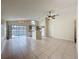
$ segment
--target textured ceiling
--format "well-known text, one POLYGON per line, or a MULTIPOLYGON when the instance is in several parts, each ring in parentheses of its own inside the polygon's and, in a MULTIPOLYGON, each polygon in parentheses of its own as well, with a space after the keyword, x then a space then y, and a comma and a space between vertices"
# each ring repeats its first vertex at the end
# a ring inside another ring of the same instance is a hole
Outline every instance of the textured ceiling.
POLYGON ((43 14, 52 9, 61 9, 66 8, 71 6, 75 6, 77 4, 77 0, 2 0, 2 6, 1 4, 2 8, 1 6, 2 10, 2 18, 7 19, 11 19, 20 18, 24 18, 34 20, 35 19, 36 20, 41 18, 39 17, 42 17, 46 14, 43 14))

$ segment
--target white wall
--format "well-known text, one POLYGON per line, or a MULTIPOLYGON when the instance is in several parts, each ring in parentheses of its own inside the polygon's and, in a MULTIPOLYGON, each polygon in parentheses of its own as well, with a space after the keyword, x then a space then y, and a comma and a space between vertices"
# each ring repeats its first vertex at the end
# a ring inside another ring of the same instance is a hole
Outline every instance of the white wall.
POLYGON ((45 37, 46 35, 46 22, 45 18, 44 18, 40 19, 38 26, 39 24, 39 26, 43 26, 45 27, 41 29, 42 34, 41 32, 42 37, 45 37))
POLYGON ((6 23, 2 18, 1 22, 2 20, 1 25, 1 54, 5 46, 6 42, 6 23))
POLYGON ((38 25, 41 26, 45 26, 46 25, 45 20, 45 18, 44 18, 40 19, 40 20, 38 25))
POLYGON ((52 37, 60 39, 69 40, 74 41, 74 20, 77 19, 77 8, 76 7, 78 6, 70 6, 62 9, 58 9, 56 10, 57 14, 58 14, 60 15, 55 18, 57 19, 54 19, 56 21, 54 23, 52 18, 52 20, 49 20, 47 24, 47 26, 45 22, 46 22, 44 18, 42 22, 41 20, 39 23, 40 26, 44 26, 47 27, 48 25, 48 31, 45 32, 47 32, 49 37, 52 37))
POLYGON ((74 7, 67 7, 69 8, 59 9, 59 11, 57 11, 59 14, 60 15, 56 17, 55 22, 52 21, 54 20, 49 20, 49 26, 48 24, 49 29, 48 27, 49 32, 48 30, 49 34, 49 36, 61 39, 69 40, 74 41, 74 21, 76 18, 76 8, 74 7))

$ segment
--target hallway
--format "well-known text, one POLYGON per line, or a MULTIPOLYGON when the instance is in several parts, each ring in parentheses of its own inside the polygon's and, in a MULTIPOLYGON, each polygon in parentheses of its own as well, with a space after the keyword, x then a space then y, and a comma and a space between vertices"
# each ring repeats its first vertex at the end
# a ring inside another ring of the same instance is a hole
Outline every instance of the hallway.
POLYGON ((2 59, 76 59, 75 47, 75 43, 71 41, 62 40, 60 39, 48 38, 44 38, 41 40, 36 39, 38 40, 32 40, 32 38, 28 37, 30 38, 19 38, 17 37, 16 39, 12 38, 14 39, 7 40, 6 45, 2 53, 2 59))

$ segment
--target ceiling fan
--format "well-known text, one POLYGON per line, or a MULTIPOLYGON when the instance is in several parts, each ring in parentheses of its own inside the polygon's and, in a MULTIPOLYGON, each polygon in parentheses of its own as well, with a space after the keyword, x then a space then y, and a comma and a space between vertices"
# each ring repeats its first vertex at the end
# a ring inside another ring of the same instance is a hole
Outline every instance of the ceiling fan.
POLYGON ((46 19, 51 20, 51 19, 55 19, 56 15, 57 16, 59 15, 54 13, 56 11, 52 10, 54 11, 48 11, 48 15, 47 15, 46 19))

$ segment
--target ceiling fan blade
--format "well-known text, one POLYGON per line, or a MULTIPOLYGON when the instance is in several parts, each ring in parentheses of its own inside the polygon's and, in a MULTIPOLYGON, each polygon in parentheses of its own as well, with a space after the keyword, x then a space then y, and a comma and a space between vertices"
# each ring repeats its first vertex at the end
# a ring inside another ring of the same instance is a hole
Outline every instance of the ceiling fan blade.
POLYGON ((56 16, 59 16, 59 14, 56 14, 56 16))
POLYGON ((54 19, 56 18, 51 18, 54 19))

